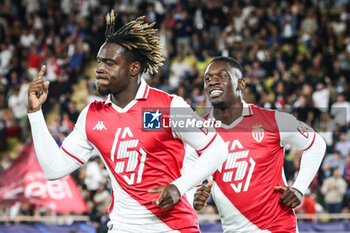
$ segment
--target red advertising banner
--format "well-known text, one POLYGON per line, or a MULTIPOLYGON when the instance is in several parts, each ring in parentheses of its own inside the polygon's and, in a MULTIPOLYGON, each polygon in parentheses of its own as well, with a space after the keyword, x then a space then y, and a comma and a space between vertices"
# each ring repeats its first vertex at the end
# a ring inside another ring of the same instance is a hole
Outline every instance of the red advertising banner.
POLYGON ((19 155, 10 168, 0 174, 0 205, 15 203, 15 202, 30 203, 39 206, 44 206, 58 213, 84 213, 87 209, 86 205, 76 184, 70 175, 54 181, 48 181, 40 167, 39 163, 36 157, 33 143, 28 143, 21 151, 19 155))

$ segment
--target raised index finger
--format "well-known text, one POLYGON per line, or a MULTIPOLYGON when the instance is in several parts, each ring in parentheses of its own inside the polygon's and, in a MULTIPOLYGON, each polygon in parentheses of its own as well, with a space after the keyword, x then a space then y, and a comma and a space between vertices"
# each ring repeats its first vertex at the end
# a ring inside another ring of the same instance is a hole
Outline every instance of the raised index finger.
POLYGON ((36 78, 36 80, 41 79, 45 72, 46 68, 46 67, 47 66, 43 65, 40 70, 36 78))
POLYGON ((213 181, 210 181, 207 186, 209 189, 210 190, 211 189, 213 185, 213 181))

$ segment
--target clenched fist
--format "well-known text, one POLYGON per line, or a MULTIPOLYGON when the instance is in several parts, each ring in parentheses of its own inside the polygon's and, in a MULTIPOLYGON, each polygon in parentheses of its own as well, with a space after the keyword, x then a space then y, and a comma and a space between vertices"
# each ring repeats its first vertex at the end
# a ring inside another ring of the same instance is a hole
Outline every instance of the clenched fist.
POLYGON ((198 189, 197 190, 194 197, 194 201, 193 206, 195 210, 199 211, 203 209, 207 204, 207 202, 209 198, 211 190, 213 184, 213 180, 212 182, 211 180, 207 186, 202 186, 198 189))
POLYGON ((29 84, 28 95, 28 113, 32 113, 40 110, 42 104, 46 101, 48 93, 49 81, 44 81, 43 76, 44 72, 45 74, 46 67, 44 64, 39 72, 35 80, 29 84))
POLYGON ((178 202, 181 197, 180 193, 177 187, 173 184, 168 184, 170 185, 162 185, 152 189, 147 192, 152 193, 160 193, 159 197, 157 199, 153 199, 151 203, 155 204, 160 207, 160 208, 165 209, 169 208, 173 206, 178 202))
POLYGON ((291 208, 294 208, 301 204, 303 196, 303 195, 300 191, 293 187, 284 186, 282 185, 278 185, 280 186, 276 186, 275 189, 276 191, 280 191, 282 194, 280 198, 281 201, 286 205, 291 208))

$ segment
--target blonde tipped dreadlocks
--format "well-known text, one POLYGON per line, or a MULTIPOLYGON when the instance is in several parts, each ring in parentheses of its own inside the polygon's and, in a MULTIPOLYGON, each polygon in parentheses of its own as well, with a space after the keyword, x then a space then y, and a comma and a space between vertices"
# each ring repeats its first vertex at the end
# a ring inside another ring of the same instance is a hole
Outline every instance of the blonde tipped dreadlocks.
POLYGON ((161 51, 162 49, 160 45, 159 39, 156 35, 157 29, 152 29, 155 23, 149 24, 144 22, 145 16, 140 17, 135 20, 128 23, 115 32, 114 31, 115 21, 116 17, 114 12, 112 9, 111 12, 106 14, 106 30, 105 34, 107 43, 115 43, 120 45, 126 49, 131 53, 132 58, 129 58, 133 61, 140 60, 142 68, 141 72, 146 72, 150 74, 156 73, 159 66, 163 65, 164 58, 161 57, 161 51))

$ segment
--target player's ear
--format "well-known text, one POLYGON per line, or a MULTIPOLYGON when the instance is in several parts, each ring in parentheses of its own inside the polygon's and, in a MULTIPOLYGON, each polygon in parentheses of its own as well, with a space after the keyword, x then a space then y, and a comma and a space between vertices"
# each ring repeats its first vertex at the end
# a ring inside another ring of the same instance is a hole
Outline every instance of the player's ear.
POLYGON ((140 73, 141 67, 141 63, 139 62, 132 62, 129 69, 129 72, 131 76, 136 76, 140 73))
POLYGON ((238 87, 237 85, 238 90, 243 90, 244 89, 246 84, 246 80, 243 78, 242 78, 238 80, 238 87))

